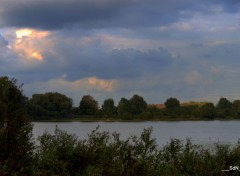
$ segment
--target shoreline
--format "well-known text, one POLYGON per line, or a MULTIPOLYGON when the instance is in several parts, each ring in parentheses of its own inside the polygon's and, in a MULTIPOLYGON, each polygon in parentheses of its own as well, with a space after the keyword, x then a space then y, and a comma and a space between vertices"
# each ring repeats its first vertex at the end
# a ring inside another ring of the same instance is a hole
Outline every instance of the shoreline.
POLYGON ((141 122, 176 122, 193 121, 239 121, 240 119, 229 118, 225 119, 219 118, 213 119, 209 119, 193 118, 189 119, 179 118, 171 118, 153 119, 141 119, 125 120, 121 119, 105 118, 73 118, 69 119, 67 118, 63 118, 61 119, 53 119, 35 120, 31 120, 31 122, 138 122, 136 123, 141 122))

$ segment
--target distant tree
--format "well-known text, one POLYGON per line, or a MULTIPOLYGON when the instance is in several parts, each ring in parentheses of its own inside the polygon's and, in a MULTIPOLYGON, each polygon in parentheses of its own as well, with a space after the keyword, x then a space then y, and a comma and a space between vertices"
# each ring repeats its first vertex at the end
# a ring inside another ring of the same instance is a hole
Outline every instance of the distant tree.
POLYGON ((234 100, 232 106, 234 110, 240 110, 240 100, 234 100))
POLYGON ((65 95, 55 92, 47 92, 49 93, 41 94, 34 94, 30 100, 29 99, 28 108, 29 114, 35 118, 54 117, 54 118, 57 117, 57 118, 61 117, 65 117, 69 115, 71 113, 72 109, 72 99, 68 97, 65 95))
POLYGON ((240 118, 240 100, 234 100, 232 105, 233 113, 233 114, 236 118, 240 118))
POLYGON ((226 98, 222 97, 222 99, 221 97, 217 104, 217 108, 222 109, 230 109, 232 107, 232 103, 226 98))
POLYGON ((216 114, 218 118, 223 118, 229 116, 230 116, 231 113, 232 103, 226 98, 221 97, 216 106, 216 114))
POLYGON ((147 108, 147 104, 143 98, 143 97, 140 96, 135 94, 130 100, 132 111, 134 115, 136 115, 140 114, 146 110, 147 108))
POLYGON ((181 106, 180 110, 182 115, 184 116, 195 117, 199 116, 198 114, 200 113, 198 112, 200 108, 200 106, 198 105, 190 105, 192 104, 189 105, 181 106))
POLYGON ((119 102, 117 109, 118 115, 122 116, 123 115, 128 114, 128 116, 133 114, 132 113, 131 102, 125 98, 121 98, 121 100, 119 102))
POLYGON ((114 104, 114 100, 112 99, 108 99, 104 100, 102 107, 103 114, 108 116, 112 116, 112 115, 116 114, 116 108, 114 104))
POLYGON ((6 173, 6 175, 15 175, 14 172, 19 170, 19 173, 24 172, 25 168, 30 165, 32 156, 33 149, 32 136, 32 126, 27 114, 26 109, 26 104, 27 98, 23 94, 22 89, 22 85, 17 85, 17 79, 11 79, 11 80, 7 77, 0 77, 0 167, 5 164, 5 168, 11 173, 6 173))
POLYGON ((148 106, 146 111, 150 113, 151 113, 151 114, 153 117, 159 114, 160 109, 159 109, 155 106, 153 105, 149 105, 151 106, 148 106))
POLYGON ((201 110, 202 117, 204 118, 213 119, 215 116, 215 108, 213 103, 207 103, 203 105, 200 110, 201 110))
POLYGON ((164 104, 167 110, 168 109, 172 109, 180 107, 180 103, 178 99, 174 98, 170 97, 172 98, 168 98, 164 104))
POLYGON ((98 107, 98 102, 90 95, 84 95, 81 100, 79 106, 80 113, 83 115, 93 115, 97 112, 99 108, 98 107))

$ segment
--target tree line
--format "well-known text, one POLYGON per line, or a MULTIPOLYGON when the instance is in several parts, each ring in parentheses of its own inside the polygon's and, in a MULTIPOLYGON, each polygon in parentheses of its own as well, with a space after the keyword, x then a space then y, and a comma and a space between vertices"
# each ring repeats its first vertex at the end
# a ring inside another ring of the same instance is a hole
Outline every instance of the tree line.
MULTIPOLYGON (((224 97, 220 98, 216 105, 210 102, 206 102, 202 103, 198 102, 185 104, 181 103, 177 98, 171 97, 169 98, 163 103, 161 108, 155 105, 147 104, 147 103, 142 96, 135 94, 129 99, 122 97, 116 106, 112 98, 105 99, 100 107, 99 103, 90 95, 84 95, 79 102, 79 106, 75 107, 73 106, 73 102, 71 98, 63 94, 56 92, 48 92, 43 94, 33 94, 30 99, 24 96, 25 107, 28 115, 34 120, 42 120, 68 118, 94 118, 132 120, 151 120, 192 119, 227 119, 231 118, 236 119, 240 118, 240 100, 235 100, 232 102, 225 98, 224 97)), ((6 77, 0 77, 4 81, 3 82, 10 79, 6 77)), ((0 103, 0 108, 5 109, 6 104, 2 105, 0 103)), ((0 96, 1 98, 5 92, 3 91, 0 96)), ((17 81, 13 79, 14 84, 17 81)))
POLYGON ((155 105, 151 105, 146 102, 142 96, 135 94, 129 99, 123 98, 119 101, 117 106, 112 98, 106 99, 100 107, 98 103, 91 95, 84 95, 80 101, 78 107, 73 107, 72 99, 63 94, 56 92, 49 92, 44 94, 34 94, 31 99, 27 100, 27 107, 28 113, 32 118, 36 120, 53 119, 81 117, 104 118, 115 119, 130 120, 139 119, 139 120, 164 119, 215 119, 240 118, 240 100, 236 100, 232 102, 227 99, 228 98, 221 97, 216 105, 210 102, 198 103, 181 104, 179 100, 176 98, 171 97, 166 100, 161 109, 155 105))

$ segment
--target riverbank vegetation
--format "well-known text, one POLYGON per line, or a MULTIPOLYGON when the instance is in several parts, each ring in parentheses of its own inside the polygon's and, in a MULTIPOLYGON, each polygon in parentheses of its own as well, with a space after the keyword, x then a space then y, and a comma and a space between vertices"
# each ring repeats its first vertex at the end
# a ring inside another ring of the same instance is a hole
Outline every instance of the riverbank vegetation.
MULTIPOLYGON (((212 176, 219 175, 238 174, 237 168, 240 164, 240 141, 234 145, 217 144, 210 149, 200 145, 194 145, 188 138, 185 142, 177 139, 172 139, 169 143, 164 146, 158 146, 154 138, 151 137, 152 132, 151 128, 145 129, 139 137, 135 136, 131 136, 125 140, 122 140, 120 134, 101 131, 97 128, 89 134, 87 139, 80 139, 73 134, 69 134, 57 128, 54 134, 45 133, 37 139, 32 139, 32 127, 28 113, 29 109, 28 101, 24 95, 21 88, 15 79, 10 79, 1 76, 0 81, 0 175, 7 176, 47 176, 51 175, 68 176, 133 176, 167 176, 171 175, 180 176, 205 175, 212 176), (233 168, 229 166, 234 166, 235 171, 224 172, 221 170, 228 170, 233 168)), ((174 106, 179 104, 175 101, 174 106)), ((129 102, 127 99, 122 102, 129 102)), ((53 113, 53 117, 58 115, 53 113)), ((52 101, 51 97, 48 101, 52 101)), ((112 104, 110 100, 108 103, 112 104)))

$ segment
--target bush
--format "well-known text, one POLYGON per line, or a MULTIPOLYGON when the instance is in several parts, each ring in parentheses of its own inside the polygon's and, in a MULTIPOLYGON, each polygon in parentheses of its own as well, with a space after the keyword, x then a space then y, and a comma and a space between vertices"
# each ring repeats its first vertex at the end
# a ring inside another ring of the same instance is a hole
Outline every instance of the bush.
POLYGON ((140 138, 133 136, 129 138, 125 141, 120 139, 120 135, 117 133, 110 134, 109 132, 100 132, 98 128, 89 135, 88 140, 77 140, 76 135, 70 135, 56 128, 54 136, 46 133, 39 138, 40 145, 38 146, 37 155, 38 161, 37 165, 40 173, 47 175, 90 175, 94 172, 94 175, 137 175, 145 173, 144 175, 148 175, 152 172, 155 173, 154 162, 154 155, 156 151, 156 141, 150 137, 151 133, 151 129, 145 129, 140 138))
MULTIPOLYGON (((39 143, 34 154, 35 160, 30 167, 34 169, 26 175, 41 176, 49 175, 72 176, 88 176, 92 175, 101 176, 133 176, 137 175, 142 176, 167 176, 172 175, 181 176, 204 175, 212 176, 219 175, 227 175, 220 170, 229 169, 229 166, 240 166, 240 143, 234 146, 215 144, 214 149, 212 150, 207 149, 200 145, 193 145, 190 139, 183 141, 177 139, 173 139, 162 148, 158 147, 155 140, 151 136, 152 132, 152 128, 145 129, 139 137, 135 136, 131 136, 125 140, 122 140, 119 133, 112 133, 100 131, 98 126, 85 140, 78 139, 75 135, 67 133, 56 128, 54 135, 46 133, 38 138, 39 143)), ((11 169, 8 165, 0 164, 1 175, 7 175, 11 169)), ((25 175, 20 170, 13 173, 16 175, 25 175)), ((231 175, 237 174, 237 172, 231 175)))
POLYGON ((240 143, 233 147, 226 145, 215 144, 214 150, 212 151, 201 146, 192 144, 191 140, 187 138, 186 142, 175 139, 171 139, 171 141, 162 148, 158 147, 155 140, 151 136, 152 132, 152 128, 144 129, 140 137, 135 136, 131 136, 125 140, 120 140, 120 134, 116 133, 102 132, 98 128, 92 132, 86 140, 78 140, 76 136, 68 134, 56 128, 55 134, 51 135, 46 133, 39 138, 40 144, 38 147, 36 168, 38 172, 44 175, 82 175, 86 176, 93 175, 111 175, 115 176, 136 175, 162 176, 175 175, 179 176, 184 175, 207 175, 211 176, 218 175, 227 175, 220 170, 228 169, 230 165, 240 165, 240 143))
POLYGON ((143 120, 149 120, 154 116, 149 112, 143 112, 137 116, 139 117, 139 118, 143 120))

